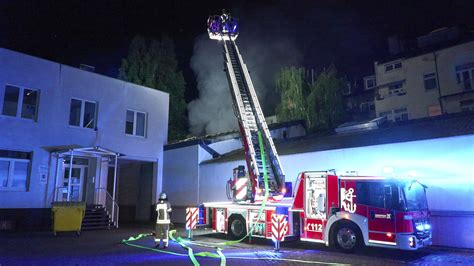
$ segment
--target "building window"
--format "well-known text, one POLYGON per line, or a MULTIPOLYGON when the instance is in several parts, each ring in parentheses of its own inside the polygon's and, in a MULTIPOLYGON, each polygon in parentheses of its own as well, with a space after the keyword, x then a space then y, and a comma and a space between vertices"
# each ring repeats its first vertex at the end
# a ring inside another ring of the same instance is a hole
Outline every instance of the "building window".
POLYGON ((407 108, 400 108, 402 109, 397 109, 393 111, 394 113, 394 121, 404 121, 408 120, 408 113, 407 108))
POLYGON ((25 152, 4 150, 0 150, 0 190, 18 190, 25 191, 27 188, 27 184, 30 166, 31 157, 31 153, 25 152))
POLYGON ((369 90, 375 88, 376 86, 376 81, 375 76, 368 76, 370 77, 365 77, 364 80, 365 90, 369 90))
POLYGON ((389 96, 398 96, 405 95, 406 93, 403 87, 403 83, 402 82, 398 82, 398 83, 393 84, 388 87, 389 89, 389 96))
POLYGON ((460 107, 462 112, 465 112, 474 111, 474 99, 469 99, 471 100, 466 100, 460 101, 460 107))
POLYGON ((126 116, 126 120, 125 133, 129 135, 132 135, 145 137, 146 133, 147 119, 147 114, 143 112, 135 111, 131 110, 127 110, 126 116))
POLYGON ((351 93, 351 88, 352 86, 350 82, 347 82, 346 86, 343 87, 343 94, 346 95, 350 95, 351 93))
POLYGON ((472 90, 474 87, 474 62, 473 62, 461 65, 455 67, 456 73, 457 83, 461 86, 462 90, 467 91, 472 90))
POLYGON ((365 102, 360 104, 360 111, 363 112, 370 112, 375 110, 375 106, 374 102, 365 102))
POLYGON ((71 102, 69 125, 74 126, 88 128, 92 129, 96 129, 97 111, 97 103, 95 102, 83 100, 76 99, 72 99, 71 102))
POLYGON ((387 119, 388 120, 393 121, 392 113, 391 109, 390 111, 381 112, 379 113, 379 117, 384 117, 384 115, 387 119))
POLYGON ((384 65, 385 71, 386 72, 387 72, 398 69, 402 68, 402 64, 401 61, 397 61, 399 62, 389 63, 391 64, 386 64, 384 65))
POLYGON ((424 82, 425 90, 432 90, 437 88, 437 80, 435 74, 435 73, 424 74, 424 82))
POLYGON ((409 119, 408 112, 407 108, 399 108, 401 109, 397 109, 383 112, 379 113, 379 117, 383 117, 383 116, 387 117, 387 120, 393 121, 395 122, 408 120, 409 119))
POLYGON ((37 120, 38 106, 39 94, 38 90, 27 88, 19 87, 11 85, 6 85, 5 90, 4 100, 3 107, 3 115, 11 116, 15 117, 19 117, 36 121, 37 120))

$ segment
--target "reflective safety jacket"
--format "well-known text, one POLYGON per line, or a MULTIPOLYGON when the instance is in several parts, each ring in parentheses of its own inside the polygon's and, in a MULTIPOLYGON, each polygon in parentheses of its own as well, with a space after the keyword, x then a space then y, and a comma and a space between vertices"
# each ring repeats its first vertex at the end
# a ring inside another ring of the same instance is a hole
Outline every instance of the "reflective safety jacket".
POLYGON ((159 224, 169 224, 170 222, 170 215, 169 215, 171 211, 172 210, 170 205, 169 202, 165 201, 160 201, 162 202, 158 202, 156 206, 157 215, 157 219, 156 223, 159 224))

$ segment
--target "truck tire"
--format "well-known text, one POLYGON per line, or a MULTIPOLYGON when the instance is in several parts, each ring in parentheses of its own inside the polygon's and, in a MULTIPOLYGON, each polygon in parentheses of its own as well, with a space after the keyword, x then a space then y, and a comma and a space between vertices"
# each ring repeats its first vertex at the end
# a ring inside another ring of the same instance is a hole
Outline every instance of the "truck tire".
POLYGON ((232 239, 240 239, 246 236, 247 234, 247 228, 245 219, 240 215, 232 215, 229 219, 228 229, 228 233, 232 239))
POLYGON ((350 253, 354 252, 357 248, 361 247, 363 242, 362 235, 358 227, 350 222, 342 222, 337 224, 333 234, 333 240, 334 245, 339 249, 345 252, 350 253))

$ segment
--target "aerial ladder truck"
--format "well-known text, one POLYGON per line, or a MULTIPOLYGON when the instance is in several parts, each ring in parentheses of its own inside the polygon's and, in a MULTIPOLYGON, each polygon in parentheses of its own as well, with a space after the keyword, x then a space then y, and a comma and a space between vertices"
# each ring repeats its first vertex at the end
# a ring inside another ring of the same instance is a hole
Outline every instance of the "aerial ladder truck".
POLYGON ((363 245, 414 250, 431 244, 431 229, 425 191, 426 187, 414 180, 409 181, 383 177, 363 176, 339 176, 333 171, 319 171, 303 172, 298 175, 293 193, 288 195, 285 182, 285 175, 277 152, 258 100, 256 92, 248 71, 235 41, 239 33, 239 26, 237 20, 223 11, 222 15, 209 16, 207 23, 207 28, 210 39, 217 40, 222 46, 224 58, 224 65, 233 101, 234 112, 237 118, 244 151, 247 168, 240 166, 234 169, 233 178, 228 182, 227 191, 230 202, 217 202, 203 203, 204 211, 201 216, 203 223, 211 225, 214 232, 229 234, 236 239, 242 239, 250 230, 254 237, 272 239, 272 214, 277 213, 287 215, 288 229, 286 233, 287 239, 298 238, 303 241, 322 243, 335 246, 347 251, 352 251, 358 246, 363 245))

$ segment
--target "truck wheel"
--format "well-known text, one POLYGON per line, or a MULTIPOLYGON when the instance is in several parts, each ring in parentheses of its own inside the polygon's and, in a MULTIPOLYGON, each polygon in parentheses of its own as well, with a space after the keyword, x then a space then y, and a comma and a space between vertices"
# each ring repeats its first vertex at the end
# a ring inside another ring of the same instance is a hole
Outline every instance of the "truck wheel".
POLYGON ((245 219, 242 216, 238 215, 232 215, 229 220, 228 231, 229 235, 234 239, 240 239, 247 235, 246 223, 245 219))
POLYGON ((343 251, 348 253, 353 252, 356 248, 360 246, 362 242, 362 237, 358 228, 350 223, 342 223, 338 225, 334 233, 334 242, 336 247, 343 251))

